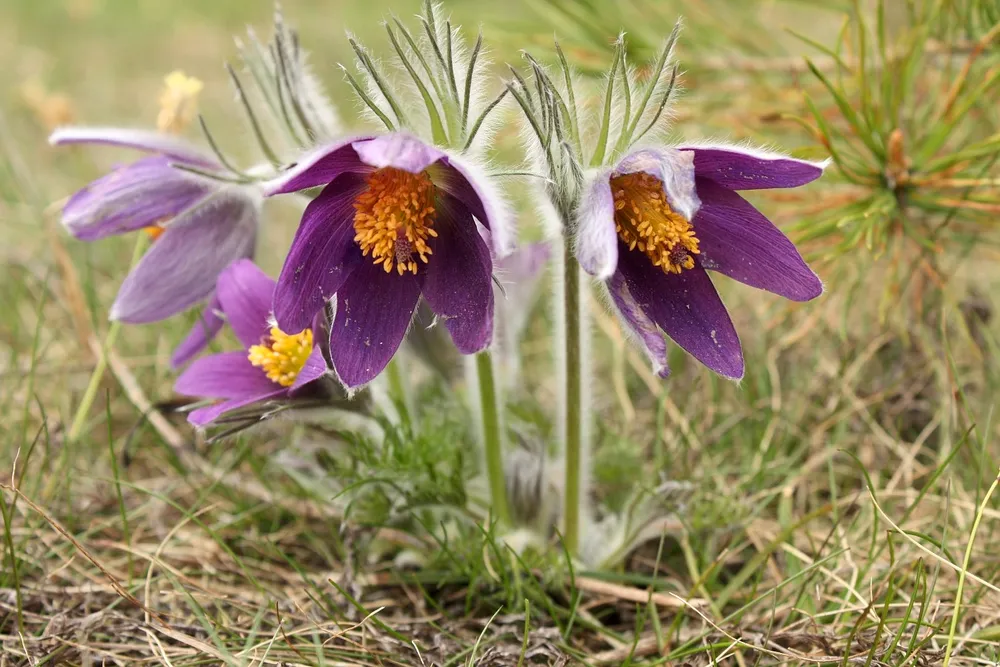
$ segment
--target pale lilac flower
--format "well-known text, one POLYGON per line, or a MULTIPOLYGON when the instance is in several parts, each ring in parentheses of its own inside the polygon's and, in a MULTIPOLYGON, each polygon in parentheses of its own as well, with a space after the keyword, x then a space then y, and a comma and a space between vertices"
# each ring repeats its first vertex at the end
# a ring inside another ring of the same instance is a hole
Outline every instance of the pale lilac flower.
POLYGON ((331 328, 330 353, 337 372, 344 384, 352 388, 369 382, 384 369, 402 341, 421 295, 444 324, 462 354, 478 353, 490 344, 493 333, 492 253, 479 229, 484 228, 498 257, 506 254, 510 242, 507 217, 502 200, 485 177, 466 160, 430 145, 403 131, 375 137, 344 141, 317 151, 265 188, 270 195, 326 186, 306 209, 279 278, 273 307, 278 326, 299 331, 336 294, 336 316, 331 328))
POLYGON ((719 272, 743 283, 797 301, 811 300, 823 292, 823 285, 786 236, 735 190, 799 187, 821 176, 824 165, 766 152, 725 145, 700 146, 641 150, 626 156, 616 167, 594 173, 587 183, 578 214, 575 252, 583 269, 605 281, 613 301, 622 318, 644 346, 661 376, 669 374, 663 333, 711 369, 729 378, 740 379, 745 369, 739 339, 728 314, 706 271, 719 272))
POLYGON ((222 173, 222 166, 189 143, 169 135, 146 131, 111 128, 62 128, 50 136, 52 145, 100 144, 137 149, 152 154, 116 169, 74 194, 64 207, 62 221, 70 233, 81 240, 90 241, 144 229, 155 239, 150 249, 126 278, 111 309, 110 318, 130 323, 147 323, 162 320, 187 309, 211 296, 218 274, 234 260, 254 255, 260 215, 261 197, 255 187, 226 183, 178 169, 172 165, 189 166, 207 173, 222 173))
MULTIPOLYGON (((209 355, 193 362, 177 380, 174 388, 177 393, 200 398, 219 399, 218 403, 192 411, 188 418, 195 426, 205 426, 226 413, 247 406, 293 398, 308 385, 327 374, 328 368, 318 345, 314 345, 314 338, 320 326, 312 323, 300 331, 289 334, 276 327, 271 320, 271 306, 275 283, 249 260, 243 259, 233 263, 219 275, 214 301, 218 309, 211 313, 215 321, 226 321, 243 346, 243 350, 209 355)), ((191 333, 197 338, 200 325, 191 333)))

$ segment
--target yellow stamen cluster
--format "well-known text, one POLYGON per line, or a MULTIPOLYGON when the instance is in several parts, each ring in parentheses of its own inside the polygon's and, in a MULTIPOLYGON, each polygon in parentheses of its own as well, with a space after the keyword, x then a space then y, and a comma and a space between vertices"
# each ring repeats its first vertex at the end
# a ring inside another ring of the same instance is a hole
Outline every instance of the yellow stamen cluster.
POLYGON ((46 128, 52 130, 58 127, 74 123, 76 114, 72 100, 65 94, 50 91, 38 79, 31 79, 21 86, 21 96, 26 105, 30 109, 46 128))
POLYGON ((699 254, 699 242, 690 221, 671 209, 667 201, 662 181, 644 172, 635 172, 612 178, 611 184, 615 205, 614 217, 618 236, 633 250, 637 248, 666 273, 679 273, 684 269, 692 269, 695 265, 693 255, 699 254))
POLYGON ((375 264, 381 264, 388 274, 394 268, 400 276, 406 273, 416 274, 418 269, 417 258, 425 265, 432 252, 427 240, 438 235, 433 228, 435 210, 433 205, 434 187, 426 173, 415 174, 391 167, 378 169, 367 177, 367 187, 354 201, 355 214, 354 219, 355 239, 365 256, 371 255, 375 264))
POLYGON ((159 98, 160 110, 157 121, 158 130, 165 132, 180 133, 195 119, 197 111, 197 98, 203 88, 203 84, 199 79, 187 76, 184 72, 179 70, 171 73, 164 78, 164 89, 159 98))
POLYGON ((162 225, 158 224, 154 224, 143 228, 143 230, 150 238, 153 241, 157 240, 166 230, 162 225))
POLYGON ((270 380, 284 387, 292 386, 313 350, 313 333, 311 329, 307 329, 297 334, 288 335, 276 327, 271 327, 269 336, 258 345, 251 346, 248 352, 248 359, 252 365, 262 369, 270 380))

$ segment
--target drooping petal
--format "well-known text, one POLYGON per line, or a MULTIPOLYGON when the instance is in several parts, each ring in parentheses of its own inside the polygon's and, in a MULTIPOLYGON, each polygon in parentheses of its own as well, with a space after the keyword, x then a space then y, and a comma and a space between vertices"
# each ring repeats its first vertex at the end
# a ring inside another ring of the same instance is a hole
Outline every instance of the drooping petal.
POLYGON ((422 293, 429 306, 443 320, 458 350, 464 354, 473 354, 486 348, 492 340, 493 330, 494 302, 492 283, 492 261, 489 249, 477 231, 475 222, 464 204, 448 196, 438 198, 436 226, 439 235, 429 244, 433 252, 424 272, 422 293))
POLYGON ((355 233, 352 223, 355 211, 353 205, 355 198, 365 187, 364 179, 355 174, 343 174, 325 188, 320 195, 307 206, 278 279, 274 294, 273 309, 277 323, 285 332, 299 332, 309 326, 314 316, 345 282, 356 267, 370 261, 364 259, 359 248, 353 240, 355 233))
POLYGON ((711 179, 723 187, 732 190, 742 190, 797 187, 808 183, 822 176, 826 163, 816 163, 762 150, 720 144, 682 147, 681 151, 693 153, 695 174, 699 177, 711 179))
POLYGON ((618 239, 614 220, 615 206, 613 194, 609 180, 611 173, 607 170, 601 170, 590 176, 585 184, 578 210, 576 238, 574 251, 581 266, 586 272, 602 280, 609 278, 614 273, 618 260, 618 239))
POLYGON ((217 294, 214 292, 208 303, 199 316, 199 321, 195 323, 186 337, 177 347, 174 351, 171 360, 171 368, 178 368, 193 358, 208 346, 209 342, 221 331, 225 322, 217 294))
POLYGON ((189 142, 174 135, 146 130, 108 127, 65 127, 56 129, 49 137, 49 143, 53 145, 90 144, 101 144, 129 148, 147 152, 156 153, 169 157, 176 161, 213 168, 219 168, 217 162, 206 153, 189 142))
POLYGON ((698 187, 703 204, 693 223, 700 242, 700 262, 705 268, 719 272, 750 286, 766 290, 795 301, 807 301, 820 295, 823 290, 821 281, 805 262, 791 241, 762 214, 738 194, 706 179, 698 178, 698 187))
POLYGON ((155 225, 167 221, 205 197, 214 189, 214 185, 206 180, 172 168, 168 158, 161 156, 151 156, 115 170, 85 187, 72 196, 63 209, 62 222, 69 232, 78 239, 90 241, 155 225))
POLYGON ((449 154, 438 164, 431 168, 432 177, 436 186, 461 201, 471 212, 474 217, 489 231, 494 256, 499 259, 504 257, 512 251, 515 239, 514 218, 506 200, 493 180, 478 166, 458 155, 449 154))
POLYGON ((275 285, 275 281, 268 276, 249 259, 239 259, 228 266, 218 277, 216 291, 217 298, 229 324, 245 349, 259 343, 261 338, 269 332, 268 322, 275 285))
POLYGON ((205 299, 213 292, 217 278, 224 268, 237 259, 252 256, 255 247, 260 201, 248 191, 234 188, 217 192, 176 218, 123 282, 110 314, 111 319, 132 323, 147 323, 161 320, 178 313, 205 299))
POLYGON ((495 263, 495 276, 501 286, 499 290, 494 290, 501 314, 496 317, 497 322, 496 335, 506 337, 506 341, 513 345, 518 341, 536 300, 539 282, 544 267, 551 255, 550 245, 544 241, 521 246, 505 258, 495 263))
POLYGON ((274 179, 265 183, 261 188, 266 196, 295 192, 309 188, 327 185, 343 173, 371 171, 371 168, 363 163, 353 147, 354 143, 365 138, 353 138, 330 143, 316 149, 301 159, 293 166, 274 179))
MULTIPOLYGON (((318 345, 314 345, 312 352, 299 372, 294 383, 289 389, 294 391, 299 389, 310 382, 318 379, 328 372, 328 367, 321 350, 318 345)), ((317 336, 320 332, 315 332, 317 336)))
POLYGON ((649 319, 635 299, 630 290, 622 272, 616 271, 607 282, 608 290, 616 309, 628 327, 629 331, 638 339, 653 364, 655 372, 662 378, 668 377, 670 372, 667 361, 667 351, 665 339, 654 322, 649 319))
POLYGON ((354 141, 352 145, 358 156, 364 163, 376 169, 390 167, 416 174, 423 171, 436 162, 445 157, 444 153, 435 147, 406 132, 394 132, 372 138, 354 141))
POLYGON ((522 245, 505 258, 496 261, 495 266, 498 277, 503 284, 519 285, 534 279, 539 275, 551 256, 552 250, 549 243, 542 241, 522 245))
POLYGON ((689 220, 693 218, 700 205, 695 183, 694 158, 690 153, 668 148, 662 149, 644 149, 626 156, 616 167, 612 175, 615 176, 642 171, 662 181, 667 201, 671 208, 680 213, 689 220))
POLYGON ((226 400, 213 405, 193 410, 188 416, 188 422, 197 427, 202 427, 206 426, 228 412, 256 403, 287 395, 287 390, 280 390, 265 394, 235 398, 226 400))
POLYGON ((706 272, 698 265, 679 274, 668 274, 653 265, 644 254, 637 251, 628 252, 622 245, 620 251, 619 269, 634 300, 651 321, 661 328, 671 339, 712 370, 726 377, 737 379, 743 377, 744 365, 739 339, 723 303, 706 272))
POLYGON ((351 275, 338 293, 336 313, 330 340, 331 356, 336 370, 343 383, 349 387, 357 387, 370 381, 383 370, 397 350, 410 323, 420 292, 419 282, 415 276, 384 272, 382 266, 364 261, 351 275))
POLYGON ((262 396, 284 388, 268 379, 264 371, 252 365, 248 360, 246 351, 233 351, 211 355, 197 359, 179 376, 174 385, 174 391, 183 395, 202 398, 238 398, 262 396))

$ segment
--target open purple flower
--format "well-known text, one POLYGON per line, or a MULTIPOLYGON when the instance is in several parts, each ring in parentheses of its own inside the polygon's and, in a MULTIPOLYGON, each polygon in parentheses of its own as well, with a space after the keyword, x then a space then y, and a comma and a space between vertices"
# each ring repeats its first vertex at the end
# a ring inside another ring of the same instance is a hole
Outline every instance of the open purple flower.
POLYGON ((663 333, 711 369, 734 380, 743 377, 744 363, 739 338, 706 270, 719 272, 743 283, 800 302, 820 296, 824 287, 787 237, 735 190, 798 187, 821 176, 824 165, 766 152, 721 145, 639 150, 623 159, 614 169, 601 171, 589 181, 579 211, 575 254, 585 270, 605 281, 618 312, 645 347, 661 377, 669 374, 663 333))
POLYGON ((191 364, 177 380, 174 389, 182 395, 222 400, 218 403, 191 411, 188 421, 197 426, 204 426, 227 412, 253 404, 291 397, 309 383, 327 374, 327 367, 319 347, 314 345, 315 327, 311 325, 293 334, 286 333, 270 322, 271 304, 276 283, 249 260, 243 259, 233 263, 219 275, 215 299, 219 311, 243 345, 244 350, 215 354, 200 358, 191 364))
POLYGON ((384 369, 404 338, 420 295, 445 325, 459 351, 466 355, 485 349, 491 342, 493 327, 492 255, 477 226, 485 227, 498 257, 506 254, 510 239, 502 200, 485 177, 464 160, 425 143, 406 132, 336 143, 317 152, 265 188, 270 195, 325 185, 320 195, 307 207, 278 280, 273 308, 278 325, 289 330, 303 329, 330 298, 337 294, 336 317, 331 329, 330 351, 334 366, 343 383, 351 388, 367 383, 384 369))
POLYGON ((63 210, 63 224, 76 237, 87 242, 144 228, 156 241, 123 283, 110 312, 111 319, 132 323, 156 322, 183 311, 211 295, 218 274, 235 259, 253 257, 259 223, 261 196, 255 188, 227 184, 174 168, 173 164, 188 165, 208 172, 221 171, 221 166, 188 143, 169 135, 146 131, 109 128, 63 128, 50 135, 52 145, 91 143, 133 148, 153 154, 116 169, 85 187, 70 198, 63 210))

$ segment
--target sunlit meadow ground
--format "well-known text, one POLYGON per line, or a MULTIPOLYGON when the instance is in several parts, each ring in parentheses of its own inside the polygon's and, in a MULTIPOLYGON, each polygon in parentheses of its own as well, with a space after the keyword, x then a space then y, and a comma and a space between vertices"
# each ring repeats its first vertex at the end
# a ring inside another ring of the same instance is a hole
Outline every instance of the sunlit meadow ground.
MULTIPOLYGON (((845 661, 861 664, 937 664, 949 643, 954 664, 995 664, 1000 654, 1000 500, 983 501, 1000 461, 996 407, 1000 389, 996 308, 1000 282, 995 245, 962 259, 938 310, 919 315, 908 293, 885 301, 886 264, 863 250, 817 267, 829 287, 822 300, 796 307, 730 283, 721 286, 744 342, 748 372, 740 386, 719 380, 675 351, 670 381, 656 381, 607 315, 597 317, 595 496, 614 506, 635 486, 667 479, 692 482, 692 497, 661 543, 642 548, 618 571, 570 572, 559 562, 518 563, 488 548, 475 530, 459 535, 425 568, 404 572, 392 558, 420 538, 351 521, 343 524, 321 464, 286 454, 290 435, 258 434, 204 446, 176 415, 137 425, 150 404, 171 399, 168 357, 188 321, 123 330, 82 440, 68 448, 63 442, 107 329, 106 314, 133 250, 130 238, 85 245, 69 238, 58 225, 58 202, 126 154, 48 148, 46 123, 153 125, 163 75, 179 68, 206 81, 200 108, 234 154, 248 156, 247 137, 229 119, 234 109, 221 62, 235 54, 230 37, 250 23, 267 35, 272 5, 265 1, 8 0, 0 5, 0 471, 4 531, 0 575, 0 665, 85 664, 511 665, 516 664, 806 664, 845 661)), ((785 146, 809 157, 826 157, 780 112, 802 113, 796 77, 778 94, 757 94, 753 77, 688 78, 676 120, 689 138, 711 134, 785 146)), ((353 104, 334 64, 348 56, 344 27, 384 48, 378 21, 392 9, 409 16, 417 8, 399 0, 286 0, 285 9, 350 124, 353 104)), ((420 488, 434 464, 450 464, 471 440, 458 407, 432 388, 424 392, 422 431, 398 436, 405 453, 383 463, 385 477, 410 475, 420 488)), ((541 439, 555 402, 545 310, 539 309, 524 343, 524 391, 515 397, 516 422, 541 439)), ((271 206, 261 265, 276 273, 296 221, 293 207, 271 206)), ((763 195, 753 199, 785 223, 830 195, 832 186, 818 183, 789 198, 763 195)), ((518 18, 520 3, 450 2, 456 20, 470 27, 518 18)), ((783 17, 823 40, 835 31, 798 6, 783 17)), ((697 19, 680 44, 680 59, 712 36, 697 19)), ((500 133, 505 155, 518 155, 509 123, 500 133)), ((496 58, 517 58, 509 41, 494 49, 496 58)))

